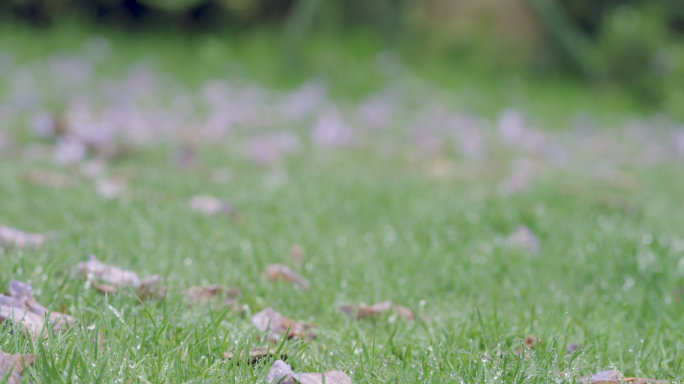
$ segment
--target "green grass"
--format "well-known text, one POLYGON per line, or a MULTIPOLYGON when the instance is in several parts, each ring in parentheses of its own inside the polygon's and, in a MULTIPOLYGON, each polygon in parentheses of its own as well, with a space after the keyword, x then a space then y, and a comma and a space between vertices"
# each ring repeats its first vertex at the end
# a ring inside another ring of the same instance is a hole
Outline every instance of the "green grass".
MULTIPOLYGON (((532 383, 563 382, 553 371, 585 374, 616 367, 628 376, 652 377, 680 382, 684 379, 683 291, 684 255, 674 241, 684 239, 684 179, 676 165, 627 169, 639 182, 635 190, 626 191, 574 174, 549 175, 535 182, 531 189, 511 197, 498 196, 493 178, 432 180, 410 161, 395 158, 382 160, 366 149, 322 153, 308 147, 286 160, 287 182, 279 186, 268 185, 270 169, 245 162, 211 145, 201 151, 201 170, 182 171, 168 165, 168 147, 137 152, 112 164, 110 172, 128 179, 130 196, 121 200, 103 201, 86 179, 67 189, 50 189, 25 183, 17 176, 27 169, 50 169, 48 162, 24 160, 10 153, 0 157, 0 223, 33 232, 58 230, 61 238, 37 250, 6 249, 1 253, 0 286, 4 290, 12 278, 32 283, 37 301, 78 318, 88 325, 35 342, 8 327, 0 335, 0 350, 36 354, 36 364, 24 374, 30 382, 130 383, 257 383, 271 364, 238 365, 222 360, 222 351, 267 345, 249 321, 250 315, 270 305, 289 318, 318 324, 315 340, 291 340, 283 346, 295 371, 346 370, 356 383, 532 383), (92 253, 109 263, 138 272, 143 277, 160 272, 169 290, 165 300, 140 303, 125 291, 106 297, 85 287, 84 281, 68 279, 73 267, 92 253), (180 297, 183 288, 220 282, 241 289, 244 312, 189 307, 180 297), (267 281, 260 275, 267 263, 290 263, 289 247, 296 242, 307 250, 302 273, 313 285, 307 292, 267 281), (389 300, 412 308, 419 320, 409 322, 387 315, 352 321, 333 305, 337 300, 350 303, 389 300), (243 219, 240 224, 226 218, 205 218, 190 211, 188 199, 199 192, 230 198, 243 219), (496 239, 507 235, 521 223, 530 227, 542 240, 541 253, 534 255, 497 245, 496 239), (543 341, 527 358, 512 355, 528 333, 543 341), (209 180, 208 169, 228 169, 232 179, 223 185, 209 180), (581 344, 583 353, 565 354, 567 344, 581 344)), ((161 66, 189 82, 223 73, 209 64, 189 65, 177 45, 152 38, 130 42, 130 51, 117 56, 108 68, 113 72, 155 50, 161 66)), ((40 42, 34 32, 21 31, 11 37, 6 30, 0 38, 0 49, 14 49, 26 60, 35 59, 56 45, 77 46, 75 36, 57 35, 40 42)), ((556 110, 534 102, 528 107, 550 115, 556 110)), ((124 36, 113 37, 114 44, 124 44, 124 36)))

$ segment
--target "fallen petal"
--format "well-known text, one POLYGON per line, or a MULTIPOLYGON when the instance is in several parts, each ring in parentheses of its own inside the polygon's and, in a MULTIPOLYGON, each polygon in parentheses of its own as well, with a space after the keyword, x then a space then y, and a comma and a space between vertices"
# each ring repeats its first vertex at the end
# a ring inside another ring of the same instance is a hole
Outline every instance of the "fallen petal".
POLYGON ((293 244, 290 250, 290 251, 293 261, 297 266, 301 266, 303 262, 304 252, 304 250, 302 246, 298 244, 293 244))
POLYGON ((269 280, 274 281, 282 280, 286 282, 299 284, 298 285, 305 289, 309 287, 309 283, 307 280, 287 266, 280 264, 271 264, 266 267, 264 274, 269 280))
MULTIPOLYGON (((518 347, 514 353, 515 355, 519 355, 523 352, 524 348, 525 347, 529 349, 533 349, 537 344, 539 340, 538 339, 538 338, 532 335, 528 335, 523 339, 523 344, 518 347)), ((529 358, 529 354, 525 352, 525 358, 529 358)))
POLYGON ((0 350, 0 377, 5 377, 9 372, 9 377, 6 383, 9 384, 20 384, 22 381, 21 373, 22 374, 26 365, 32 365, 34 362, 34 358, 33 354, 28 354, 24 355, 20 354, 15 354, 11 355, 0 350))
POLYGON ((413 313, 409 308, 393 303, 390 301, 385 301, 369 306, 363 303, 346 305, 340 305, 340 309, 348 315, 360 319, 392 310, 401 317, 407 320, 415 320, 415 317, 413 313))
POLYGON ((315 336, 309 331, 314 325, 299 323, 294 321, 284 316, 277 312, 272 308, 268 307, 252 316, 251 321, 260 331, 268 332, 267 338, 271 341, 276 342, 283 336, 290 338, 295 337, 306 338, 315 336))
POLYGON ((39 247, 48 240, 49 240, 55 237, 48 234, 30 233, 6 226, 0 226, 0 246, 6 247, 13 246, 21 249, 29 247, 39 247))
POLYGON ((37 302, 32 295, 32 287, 16 280, 12 280, 9 285, 9 290, 10 296, 0 294, 0 322, 10 321, 11 322, 21 322, 25 330, 34 337, 42 337, 46 336, 44 330, 46 323, 46 318, 49 312, 48 325, 55 333, 74 324, 75 319, 70 316, 57 312, 51 312, 46 308, 37 302))
MULTIPOLYGON (((248 363, 253 364, 264 358, 275 357, 275 349, 271 348, 254 348, 249 351, 249 359, 248 363)), ((231 360, 234 356, 234 351, 225 351, 223 354, 223 358, 227 360, 231 360)), ((287 355, 281 353, 279 357, 286 361, 287 355)), ((245 351, 241 351, 238 359, 241 361, 245 351)))
POLYGON ((98 260, 95 255, 90 255, 88 261, 78 263, 76 267, 78 273, 87 277, 92 276, 108 284, 118 287, 130 286, 134 288, 137 288, 141 286, 141 282, 138 276, 135 272, 124 270, 120 268, 106 264, 98 260))
POLYGON ((519 225, 515 231, 506 239, 506 244, 510 247, 516 248, 529 251, 535 254, 539 252, 540 248, 540 241, 538 237, 532 232, 530 228, 524 225, 519 225))
POLYGON ((159 274, 155 274, 146 278, 141 281, 140 286, 137 290, 136 294, 140 300, 155 299, 160 299, 164 297, 166 292, 166 288, 159 285, 162 279, 159 274))
POLYGON ((197 286, 186 289, 183 293, 184 297, 189 300, 191 304, 199 302, 207 302, 210 304, 216 304, 217 302, 221 302, 225 305, 235 304, 234 298, 240 296, 242 292, 238 289, 230 288, 220 284, 213 284, 206 287, 201 287, 197 286))
POLYGON ((579 381, 585 384, 620 384, 624 383, 645 384, 650 384, 667 383, 667 381, 645 378, 637 378, 635 377, 625 378, 621 372, 617 370, 610 370, 599 372, 587 378, 578 378, 579 381))
POLYGON ((614 383, 618 384, 624 379, 624 375, 620 371, 616 370, 607 370, 609 371, 604 371, 594 374, 588 378, 580 378, 579 381, 586 384, 603 384, 601 383, 610 384, 614 383))
POLYGON ((326 384, 351 384, 352 380, 348 375, 341 371, 328 371, 323 374, 319 373, 294 373, 291 368, 292 367, 281 360, 277 360, 272 366, 266 376, 265 381, 270 384, 293 384, 297 383, 304 384, 322 384, 324 375, 326 384))
POLYGON ((104 178, 96 180, 95 185, 96 192, 102 197, 109 200, 114 199, 120 197, 124 195, 127 189, 127 183, 125 179, 121 178, 104 178))
POLYGON ((73 179, 69 176, 64 174, 40 171, 30 171, 32 172, 27 172, 21 175, 22 180, 31 184, 37 185, 49 188, 53 188, 58 189, 69 187, 73 184, 73 179))
POLYGON ((232 215, 234 212, 234 207, 228 200, 224 200, 210 195, 196 195, 190 198, 190 206, 192 210, 207 217, 222 214, 232 215))

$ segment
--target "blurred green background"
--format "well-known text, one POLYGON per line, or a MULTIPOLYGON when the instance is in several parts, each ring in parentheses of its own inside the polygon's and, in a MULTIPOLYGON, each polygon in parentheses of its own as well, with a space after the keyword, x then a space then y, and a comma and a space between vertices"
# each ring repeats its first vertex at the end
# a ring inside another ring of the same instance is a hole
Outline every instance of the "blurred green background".
POLYGON ((201 34, 209 34, 238 36, 267 31, 278 38, 283 64, 290 72, 302 68, 302 48, 312 36, 327 39, 326 44, 334 45, 337 39, 360 35, 378 48, 395 52, 407 62, 421 66, 439 63, 446 69, 451 64, 467 62, 492 73, 509 72, 531 74, 535 76, 560 76, 584 82, 599 89, 612 89, 629 94, 640 108, 667 112, 674 117, 683 118, 679 106, 684 105, 684 7, 681 0, 340 0, 333 1, 314 0, 3 0, 0 4, 0 22, 7 24, 26 24, 32 28, 45 29, 64 23, 104 26, 132 33, 162 30, 169 39, 201 34))

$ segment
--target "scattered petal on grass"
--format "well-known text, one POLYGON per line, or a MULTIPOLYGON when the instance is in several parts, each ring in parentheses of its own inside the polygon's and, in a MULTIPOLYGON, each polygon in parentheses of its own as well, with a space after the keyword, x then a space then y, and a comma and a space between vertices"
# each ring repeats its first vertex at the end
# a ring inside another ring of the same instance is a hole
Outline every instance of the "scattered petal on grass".
POLYGON ((102 159, 97 158, 82 163, 79 170, 81 175, 89 179, 97 179, 103 177, 106 171, 106 162, 102 159))
POLYGON ((20 354, 15 354, 11 355, 0 350, 0 377, 8 376, 7 384, 20 384, 22 381, 21 373, 22 374, 26 365, 32 365, 34 362, 34 358, 33 354, 28 354, 24 355, 20 354))
POLYGON ((301 266, 303 262, 304 253, 304 249, 301 245, 297 244, 294 244, 290 249, 290 253, 292 257, 293 261, 297 266, 301 266))
MULTIPOLYGON (((275 357, 275 349, 271 347, 267 348, 254 348, 249 351, 249 359, 248 364, 253 364, 257 362, 262 359, 266 358, 275 357)), ((225 351, 223 354, 223 358, 227 360, 233 359, 234 355, 234 350, 232 351, 225 351)), ((288 359, 286 354, 282 353, 278 357, 284 360, 288 359)), ((238 359, 241 361, 243 360, 244 351, 241 351, 238 359)))
POLYGON ((106 264, 98 260, 94 255, 90 255, 88 261, 78 263, 76 267, 78 273, 91 281, 93 287, 100 292, 110 294, 115 292, 119 289, 127 286, 136 289, 135 293, 141 300, 162 298, 165 294, 166 288, 159 285, 161 281, 161 276, 157 274, 153 275, 141 280, 137 273, 106 264))
POLYGON ((124 195, 127 189, 127 183, 125 179, 121 178, 104 178, 96 180, 95 185, 96 192, 102 197, 106 199, 114 199, 120 197, 124 195))
POLYGON ((290 283, 294 283, 305 289, 309 287, 309 283, 307 280, 287 266, 280 264, 271 264, 266 267, 264 274, 269 280, 274 281, 282 280, 290 283))
POLYGON ((183 169, 189 169, 194 168, 197 164, 197 159, 195 154, 195 150, 191 147, 187 146, 183 146, 174 151, 171 158, 171 162, 175 167, 183 169))
POLYGON ((365 303, 344 305, 339 306, 347 315, 361 319, 366 317, 375 315, 392 310, 401 317, 407 320, 415 320, 415 317, 413 313, 409 308, 393 303, 390 301, 386 301, 367 306, 365 303))
POLYGON ((31 171, 22 174, 21 177, 22 180, 28 183, 45 187, 58 189, 63 188, 70 187, 73 183, 73 179, 69 176, 64 174, 40 171, 31 171))
MULTIPOLYGON (((538 339, 538 338, 532 335, 528 335, 523 339, 523 344, 518 347, 514 353, 518 355, 523 352, 524 348, 525 347, 529 349, 533 349, 537 344, 539 340, 538 339)), ((525 358, 529 358, 529 354, 525 353, 525 358)))
POLYGON ((289 365, 282 360, 278 360, 273 363, 265 378, 266 383, 273 384, 293 384, 297 383, 304 384, 321 384, 324 382, 327 384, 351 384, 352 380, 348 375, 341 371, 328 371, 323 374, 319 373, 294 373, 289 365))
POLYGON ((515 231, 506 239, 507 246, 518 248, 522 250, 526 250, 534 253, 538 253, 540 249, 540 241, 538 237, 532 232, 530 228, 524 225, 519 225, 515 231))
POLYGON ((124 270, 120 268, 106 264, 98 260, 96 256, 90 255, 87 262, 79 262, 76 266, 78 273, 90 278, 91 276, 100 280, 110 285, 117 287, 131 286, 136 288, 141 285, 140 279, 135 272, 124 270))
POLYGON ((192 210, 207 217, 222 214, 232 215, 234 212, 234 207, 228 200, 220 199, 210 195, 196 195, 190 198, 190 206, 192 210))
POLYGON ((667 382, 655 379, 639 378, 634 377, 626 378, 619 370, 609 370, 596 373, 589 377, 581 378, 577 379, 582 383, 587 384, 620 384, 624 383, 645 384, 650 384, 665 383, 667 382))
POLYGON ((53 150, 53 154, 52 155, 54 163, 61 166, 67 166, 84 160, 88 153, 88 149, 86 145, 76 138, 70 135, 66 135, 59 138, 53 150))
POLYGON ((32 289, 31 285, 25 284, 16 280, 12 280, 9 285, 9 290, 10 296, 0 294, 0 322, 9 321, 17 323, 21 322, 24 328, 30 335, 42 338, 46 336, 44 329, 46 326, 56 332, 74 324, 74 320, 71 316, 56 312, 51 312, 46 308, 37 302, 32 295, 32 289), (46 325, 46 317, 49 313, 48 322, 46 325))
POLYGON ((13 246, 21 249, 29 247, 38 247, 47 241, 54 238, 56 236, 49 234, 29 233, 13 228, 0 225, 0 246, 7 247, 13 246))
POLYGON ((305 338, 313 337, 313 334, 309 330, 315 326, 308 324, 304 324, 296 322, 284 316, 277 312, 272 308, 268 307, 252 316, 251 321, 260 331, 268 331, 268 335, 267 337, 269 341, 276 342, 283 336, 290 338, 294 337, 305 338))
POLYGON ((581 347, 577 344, 568 344, 566 348, 566 353, 569 354, 573 353, 574 352, 580 348, 581 347))
POLYGON ((236 303, 235 298, 239 296, 241 293, 240 289, 230 288, 220 284, 213 284, 206 287, 195 286, 187 289, 183 292, 184 297, 189 300, 190 300, 191 304, 201 302, 206 302, 213 305, 219 303, 226 305, 231 305, 236 303))
POLYGON ((166 287, 159 286, 162 278, 159 274, 155 274, 146 278, 142 280, 140 285, 136 291, 136 296, 141 300, 156 299, 160 299, 164 297, 166 292, 166 287))

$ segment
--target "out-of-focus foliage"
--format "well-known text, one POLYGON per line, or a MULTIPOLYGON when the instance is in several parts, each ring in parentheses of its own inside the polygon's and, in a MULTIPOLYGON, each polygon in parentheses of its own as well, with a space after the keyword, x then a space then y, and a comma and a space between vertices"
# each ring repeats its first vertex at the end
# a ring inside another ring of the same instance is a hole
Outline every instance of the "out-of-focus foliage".
POLYGON ((684 78, 684 62, 681 57, 684 50, 684 7, 673 1, 666 0, 649 2, 633 1, 629 2, 601 1, 566 1, 563 8, 557 3, 546 0, 528 0, 545 24, 554 47, 560 48, 559 55, 565 58, 562 62, 570 64, 592 79, 620 85, 634 92, 642 102, 652 105, 660 104, 681 90, 671 88, 673 83, 683 84, 684 78))
POLYGON ((672 81, 676 76, 682 81, 682 68, 681 53, 684 48, 680 42, 679 46, 668 28, 666 10, 651 5, 636 7, 621 7, 607 15, 603 24, 598 38, 597 45, 604 61, 605 69, 610 79, 617 83, 624 84, 639 94, 644 101, 651 103, 661 101, 664 97, 663 93, 666 89, 666 83, 672 81))
POLYGON ((426 59, 459 59, 465 55, 479 55, 494 68, 525 65, 548 70, 572 70, 595 82, 602 84, 616 84, 637 94, 644 103, 655 105, 669 102, 683 91, 672 85, 684 77, 684 8, 680 0, 340 0, 334 1, 316 0, 7 0, 0 3, 0 17, 11 15, 42 24, 74 16, 128 26, 132 23, 141 26, 167 24, 181 28, 224 29, 241 29, 265 26, 282 30, 285 51, 291 60, 309 35, 324 33, 344 33, 356 28, 374 33, 389 46, 405 48, 414 56, 416 51, 426 59))

